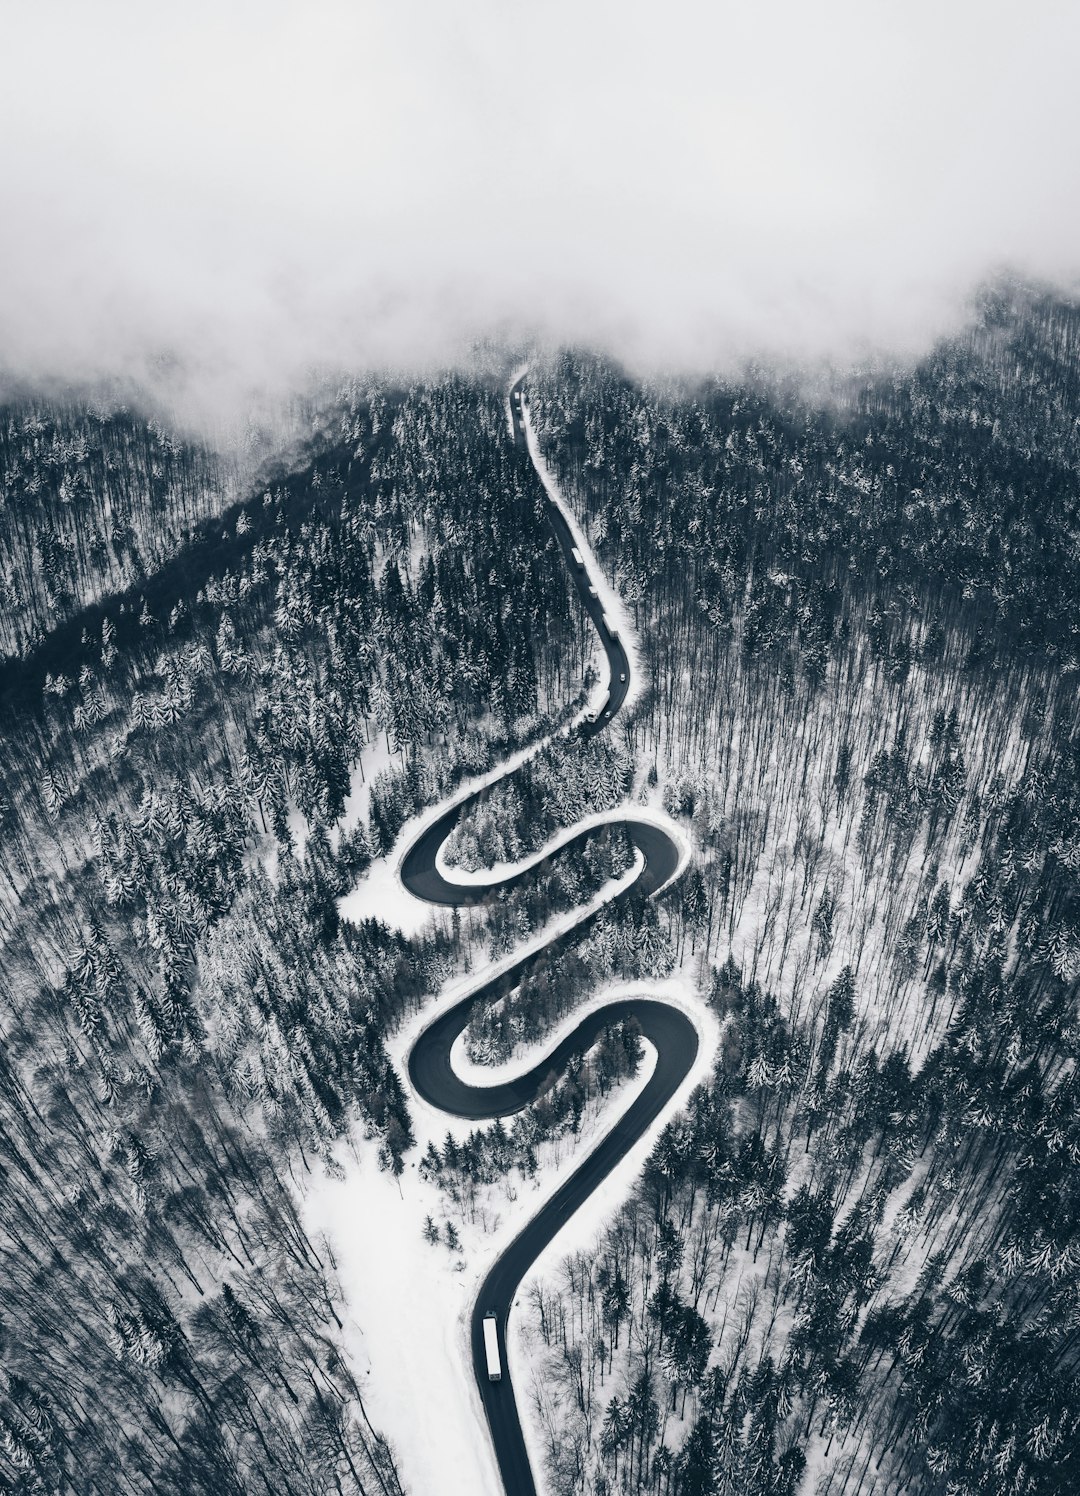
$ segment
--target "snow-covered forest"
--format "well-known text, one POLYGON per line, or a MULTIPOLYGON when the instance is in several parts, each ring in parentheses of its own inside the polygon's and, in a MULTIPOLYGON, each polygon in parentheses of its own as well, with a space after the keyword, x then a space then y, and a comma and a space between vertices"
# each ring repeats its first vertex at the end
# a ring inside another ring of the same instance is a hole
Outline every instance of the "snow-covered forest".
MULTIPOLYGON (((445 853, 464 872, 522 859, 583 818, 631 801, 675 816, 693 851, 671 892, 602 909, 496 1004, 475 1012, 463 1040, 472 1065, 503 1065, 609 984, 675 980, 718 1024, 712 1074, 664 1131, 640 1180, 589 1250, 540 1270, 523 1290, 517 1391, 548 1492, 851 1496, 860 1491, 1049 1496, 1080 1486, 1080 1159, 1075 1070, 1080 959, 1080 311, 1061 300, 1006 284, 986 292, 972 326, 915 365, 795 381, 760 369, 694 386, 643 382, 584 351, 535 358, 526 385, 539 444, 636 626, 643 691, 605 734, 558 736, 458 825, 445 853)), ((424 1493, 409 1481, 409 1410, 378 1418, 379 1365, 361 1385, 342 1328, 351 1311, 331 1240, 306 1228, 300 1201, 352 1148, 429 1192, 428 1250, 443 1250, 484 1216, 484 1192, 555 1170, 642 1062, 638 1032, 620 1023, 519 1117, 424 1145, 394 1042, 450 982, 507 955, 631 865, 625 835, 606 826, 511 890, 406 929, 377 900, 360 922, 342 915, 342 898, 391 855, 409 818, 574 717, 597 678, 595 638, 574 595, 528 453, 510 440, 501 375, 451 373, 409 386, 359 378, 310 403, 304 440, 258 466, 192 443, 137 410, 77 396, 12 395, 2 412, 0 868, 0 1431, 0 1483, 18 1493, 424 1493)))
MULTIPOLYGON (((76 599, 94 607, 58 669, 42 669, 40 645, 14 627, 4 673, 2 946, 4 1160, 2 1393, 4 1482, 28 1491, 397 1491, 395 1456, 373 1428, 337 1342, 340 1293, 328 1247, 305 1238, 289 1181, 316 1167, 357 1117, 388 1168, 397 1169, 412 1137, 402 1084, 386 1055, 383 1036, 454 968, 451 931, 408 941, 379 924, 343 925, 334 901, 416 807, 538 730, 550 703, 572 702, 582 675, 583 633, 570 615, 565 581, 530 494, 528 461, 505 442, 501 392, 450 377, 414 391, 351 385, 319 413, 302 459, 269 469, 213 536, 190 536, 182 567, 145 568, 135 598, 108 599, 113 575, 73 545, 64 549, 64 578, 23 621, 64 626, 76 599), (365 745, 385 746, 387 762, 356 825, 343 819, 352 768, 365 745)), ((94 449, 43 443, 41 403, 9 407, 9 521, 28 575, 51 576, 55 504, 90 502, 85 531, 100 522, 112 557, 127 519, 100 520, 94 449)), ((97 426, 116 470, 157 439, 130 418, 97 426)), ((227 502, 222 472, 205 455, 177 447, 176 469, 202 474, 201 506, 227 502)), ((165 546, 173 511, 141 513, 143 557, 165 546)), ((93 419, 57 410, 55 429, 93 419)))
POLYGON ((1077 1427, 1076 1000, 1080 966, 1077 834, 1077 427, 1080 319, 1050 299, 988 295, 980 324, 907 375, 839 381, 818 400, 767 379, 688 391, 639 387, 596 360, 566 357, 552 366, 535 402, 545 447, 636 614, 651 657, 654 691, 627 732, 628 746, 693 832, 696 859, 678 894, 677 949, 724 1025, 715 1076, 667 1131, 638 1190, 597 1245, 533 1288, 534 1394, 555 1490, 696 1492, 1065 1491, 1080 1479, 1077 1427))

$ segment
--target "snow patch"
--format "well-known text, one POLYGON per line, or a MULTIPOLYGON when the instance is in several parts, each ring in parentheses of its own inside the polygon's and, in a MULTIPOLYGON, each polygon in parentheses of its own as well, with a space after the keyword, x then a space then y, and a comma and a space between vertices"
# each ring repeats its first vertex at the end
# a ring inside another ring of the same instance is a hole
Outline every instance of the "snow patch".
POLYGON ((303 863, 306 850, 306 844, 310 831, 309 823, 295 802, 290 801, 287 810, 287 825, 294 849, 297 862, 303 863))
POLYGON ((377 919, 390 928, 410 938, 423 934, 432 929, 438 907, 416 897, 405 888, 399 876, 400 859, 392 853, 374 860, 351 891, 337 901, 339 917, 357 925, 368 919, 377 919))
POLYGON ((350 770, 350 788, 345 800, 342 815, 330 832, 331 845, 336 849, 341 836, 349 834, 361 823, 366 823, 369 815, 372 785, 378 775, 394 766, 394 758, 383 732, 378 732, 373 740, 366 746, 350 770))
MULTIPOLYGON (((413 1163, 399 1183, 378 1168, 373 1145, 355 1141, 350 1151, 339 1149, 336 1156, 345 1177, 311 1180, 301 1203, 306 1230, 324 1235, 332 1248, 344 1297, 344 1346, 374 1424, 390 1439, 406 1488, 415 1496, 505 1496, 470 1366, 467 1325, 482 1268, 474 1250, 457 1254, 427 1242, 422 1234, 428 1214, 442 1215, 436 1189, 423 1183, 413 1163)), ((494 1258, 496 1238, 491 1238, 488 1255, 494 1258)))

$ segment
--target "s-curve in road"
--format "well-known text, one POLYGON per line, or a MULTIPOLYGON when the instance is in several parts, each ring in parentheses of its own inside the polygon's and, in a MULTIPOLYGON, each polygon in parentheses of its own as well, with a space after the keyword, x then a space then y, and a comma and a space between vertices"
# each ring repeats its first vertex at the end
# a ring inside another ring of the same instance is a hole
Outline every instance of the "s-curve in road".
MULTIPOLYGON (((492 1119, 521 1110, 552 1084, 574 1056, 589 1050, 605 1026, 632 1017, 657 1051, 657 1063, 644 1088, 602 1140, 504 1250, 482 1283, 471 1316, 471 1342, 475 1375, 507 1496, 535 1496, 535 1484, 524 1440, 506 1350, 506 1324, 514 1296, 527 1270, 567 1221, 663 1111, 689 1073, 698 1052, 698 1030, 682 1011, 663 1001, 640 996, 613 1001, 588 1014, 548 1055, 516 1079, 492 1086, 468 1085, 452 1069, 451 1050, 476 1006, 496 1001, 519 984, 529 965, 579 941, 596 917, 595 912, 503 969, 433 1021, 417 1038, 408 1058, 409 1082, 426 1102, 450 1114, 471 1119, 492 1119), (495 1316, 500 1380, 491 1380, 483 1321, 495 1316)), ((618 906, 634 894, 657 898, 677 877, 683 864, 680 843, 663 825, 631 808, 604 825, 587 827, 549 856, 503 879, 483 884, 454 880, 452 870, 439 869, 438 851, 457 824, 490 791, 490 784, 447 808, 408 848, 400 866, 403 884, 419 898, 442 905, 472 904, 532 877, 566 850, 614 824, 625 828, 641 856, 638 874, 606 907, 618 906)), ((623 705, 630 683, 630 663, 617 626, 604 612, 585 557, 563 512, 548 494, 548 515, 583 603, 606 651, 611 674, 610 694, 584 732, 603 731, 623 705)), ((515 443, 528 446, 521 377, 509 392, 515 443)))

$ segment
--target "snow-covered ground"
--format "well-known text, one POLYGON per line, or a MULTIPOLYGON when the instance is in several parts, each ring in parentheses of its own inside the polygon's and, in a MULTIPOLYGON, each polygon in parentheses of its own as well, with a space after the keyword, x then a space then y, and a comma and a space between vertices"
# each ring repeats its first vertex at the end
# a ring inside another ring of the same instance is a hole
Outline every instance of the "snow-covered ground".
MULTIPOLYGON (((646 1084, 656 1060, 649 1044, 637 1078, 617 1088, 587 1114, 578 1138, 543 1145, 535 1181, 489 1185, 482 1207, 471 1220, 456 1221, 461 1251, 430 1243, 423 1233, 428 1217, 443 1223, 448 1202, 435 1183, 422 1179, 413 1161, 399 1182, 378 1169, 374 1143, 355 1137, 339 1149, 340 1176, 309 1184, 303 1204, 306 1225, 331 1243, 347 1305, 346 1350, 363 1385, 371 1373, 370 1412, 395 1447, 403 1477, 415 1496, 501 1492, 501 1482, 472 1373, 468 1326, 474 1297, 484 1272, 567 1175, 602 1139, 646 1084)), ((595 993, 542 1042, 497 1068, 469 1063, 459 1039, 452 1057, 455 1069, 470 1084, 493 1084, 538 1064, 586 1014, 620 997, 647 996, 666 1001, 688 1014, 701 1036, 696 1063, 671 1104, 546 1250, 539 1269, 594 1237, 628 1191, 664 1124, 713 1068, 719 1036, 715 1015, 699 1000, 689 979, 681 976, 657 983, 616 983, 595 993)), ((388 855, 375 861, 338 907, 344 919, 378 918, 407 934, 420 933, 437 917, 431 907, 406 892, 399 872, 406 850, 445 810, 513 773, 552 739, 550 733, 406 823, 388 855)), ((602 886, 586 904, 552 922, 501 962, 484 964, 455 982, 394 1036, 387 1046, 409 1092, 419 1158, 431 1141, 440 1146, 447 1132, 463 1138, 476 1124, 449 1116, 420 1099, 408 1080, 407 1057, 420 1034, 435 1018, 525 954, 572 928, 636 880, 644 863, 639 852, 628 872, 602 886)), ((587 826, 616 824, 628 814, 662 826, 679 844, 678 878, 690 858, 690 842, 669 816, 656 807, 633 805, 598 813, 556 834, 540 851, 513 864, 470 873, 448 866, 440 848, 436 864, 443 877, 462 886, 493 886, 542 862, 587 826)), ((529 448, 549 495, 565 515, 605 609, 618 622, 630 662, 631 692, 641 688, 632 623, 548 473, 526 414, 529 448)), ((513 1311, 508 1326, 508 1352, 519 1390, 519 1405, 535 1473, 543 1478, 537 1431, 531 1424, 527 1360, 513 1311)), ((368 814, 371 780, 381 767, 376 750, 365 750, 363 781, 356 768, 341 830, 349 830, 368 814)), ((577 722, 602 705, 610 689, 604 651, 605 671, 577 722)))
MULTIPOLYGON (((409 1496, 504 1495, 471 1370, 466 1327, 483 1260, 463 1227, 463 1251, 454 1255, 443 1244, 430 1245, 422 1235, 427 1215, 442 1216, 435 1188, 421 1180, 413 1164, 399 1183, 377 1166, 375 1145, 361 1139, 338 1153, 343 1179, 326 1177, 310 1185, 301 1206, 307 1231, 323 1234, 331 1245, 345 1299, 344 1344, 352 1369, 364 1391, 369 1417, 391 1442, 409 1496)), ((493 1256, 498 1238, 492 1235, 487 1245, 493 1256)))
POLYGON ((431 929, 437 916, 437 907, 415 897, 403 886, 399 875, 401 838, 393 850, 385 856, 374 860, 350 893, 338 900, 338 911, 342 918, 358 924, 369 918, 379 919, 390 928, 412 938, 431 929))
POLYGON ((307 819, 295 803, 290 803, 287 813, 287 824, 295 855, 298 862, 303 862, 310 829, 307 819))
MULTIPOLYGON (((585 1121, 577 1140, 562 1139, 542 1150, 536 1182, 504 1182, 490 1187, 474 1222, 455 1218, 462 1251, 427 1242, 422 1232, 429 1214, 440 1224, 447 1218, 446 1198, 410 1164, 399 1183, 377 1167, 375 1144, 356 1137, 336 1152, 343 1176, 310 1181, 302 1205, 306 1229, 325 1235, 331 1246, 346 1301, 345 1348, 362 1387, 372 1420, 391 1440, 410 1496, 504 1496, 485 1419, 473 1379, 468 1326, 475 1293, 488 1268, 567 1176, 603 1139, 647 1083, 655 1064, 655 1052, 649 1044, 637 1078, 616 1088, 585 1121)), ((584 1014, 622 997, 647 996, 670 1002, 688 1014, 701 1035, 697 1061, 673 1102, 558 1235, 540 1259, 540 1270, 593 1239, 625 1197, 665 1122, 712 1069, 717 1048, 718 1024, 685 977, 658 982, 614 984, 596 992, 556 1033, 518 1058, 513 1069, 519 1073, 537 1063, 584 1014)), ((528 1360, 518 1333, 518 1312, 510 1313, 507 1348, 534 1472, 543 1479, 536 1430, 531 1426, 528 1360)), ((464 1137, 475 1125, 414 1103, 418 1156, 431 1140, 440 1145, 448 1130, 464 1137)), ((403 1033, 392 1044, 399 1066, 414 1041, 403 1033)), ((461 993, 447 994, 423 1018, 429 1019, 461 993)), ((472 1082, 475 1067, 465 1066, 462 1074, 472 1082)))
POLYGON ((379 733, 364 749, 360 757, 350 770, 350 788, 345 800, 343 814, 331 835, 331 843, 336 846, 337 840, 342 834, 349 834, 360 824, 368 821, 372 785, 377 776, 394 766, 394 757, 389 746, 385 733, 379 733))

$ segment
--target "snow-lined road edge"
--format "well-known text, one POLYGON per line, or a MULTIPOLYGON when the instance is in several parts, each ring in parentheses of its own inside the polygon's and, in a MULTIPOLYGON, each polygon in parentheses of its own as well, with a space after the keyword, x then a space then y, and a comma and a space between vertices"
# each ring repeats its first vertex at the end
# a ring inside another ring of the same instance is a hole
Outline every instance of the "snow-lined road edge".
MULTIPOLYGON (((595 1028, 599 1013, 631 1010, 657 1042, 655 1071, 639 1095, 495 1261, 472 1308, 470 1339, 478 1396, 484 1407, 507 1496, 526 1496, 536 1488, 535 1448, 530 1455, 514 1393, 507 1345, 510 1311, 523 1277, 564 1232, 566 1213, 574 1214, 598 1192, 629 1157, 639 1161, 654 1135, 691 1091, 699 1063, 712 1065, 713 1047, 701 1044, 700 1002, 691 1021, 681 1004, 651 995, 598 1003, 589 1021, 579 1011, 561 1050, 595 1028), (498 1320, 506 1365, 502 1381, 488 1379, 482 1320, 489 1297, 498 1320)), ((563 527, 560 542, 582 601, 597 630, 608 665, 607 693, 600 711, 582 714, 595 732, 603 729, 622 705, 640 690, 639 656, 633 629, 619 598, 603 576, 578 523, 563 500, 544 461, 517 380, 511 387, 509 406, 513 436, 522 435, 549 500, 563 527), (571 565, 567 535, 578 550, 571 565), (616 686, 612 661, 623 671, 616 686)), ((529 1102, 514 1089, 527 1083, 539 1093, 542 1063, 502 1085, 479 1086, 455 1070, 452 1051, 474 1003, 487 988, 497 993, 496 979, 486 972, 478 988, 458 998, 426 1023, 408 1051, 407 1080, 415 1103, 479 1119, 501 1089, 500 1116, 529 1102)), ((397 865, 400 877, 416 893, 435 902, 474 902, 478 893, 506 885, 584 832, 581 823, 557 835, 548 845, 510 870, 498 869, 471 875, 449 867, 443 854, 446 840, 467 804, 540 751, 543 741, 516 754, 475 789, 464 789, 430 812, 425 824, 406 846, 397 865)), ((652 811, 638 819, 653 830, 653 850, 665 872, 651 891, 653 898, 673 883, 690 859, 687 841, 671 820, 652 811)), ((596 824, 633 824, 635 807, 598 816, 596 824)), ((509 961, 508 979, 523 962, 519 951, 509 961)), ((571 930, 589 916, 572 919, 571 930)), ((539 950, 560 936, 553 932, 539 950)), ((627 889, 611 896, 624 899, 627 889)))

